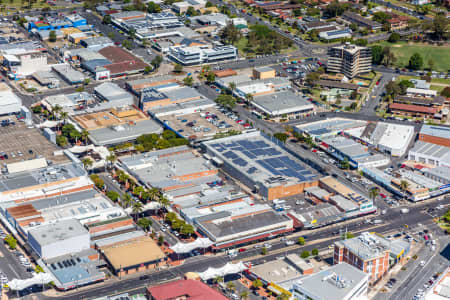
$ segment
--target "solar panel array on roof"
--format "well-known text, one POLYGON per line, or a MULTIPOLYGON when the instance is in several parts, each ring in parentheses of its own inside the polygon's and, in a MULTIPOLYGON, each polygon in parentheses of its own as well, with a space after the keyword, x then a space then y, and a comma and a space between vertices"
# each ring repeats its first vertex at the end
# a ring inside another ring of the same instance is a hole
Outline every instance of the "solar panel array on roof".
MULTIPOLYGON (((302 181, 306 181, 311 179, 315 176, 307 169, 263 140, 252 141, 250 140, 240 140, 221 143, 215 143, 211 145, 213 148, 222 153, 223 156, 228 159, 234 164, 243 167, 247 166, 249 161, 254 162, 275 176, 284 176, 296 178, 302 181)), ((254 174, 258 169, 252 166, 246 172, 249 174, 254 174)))

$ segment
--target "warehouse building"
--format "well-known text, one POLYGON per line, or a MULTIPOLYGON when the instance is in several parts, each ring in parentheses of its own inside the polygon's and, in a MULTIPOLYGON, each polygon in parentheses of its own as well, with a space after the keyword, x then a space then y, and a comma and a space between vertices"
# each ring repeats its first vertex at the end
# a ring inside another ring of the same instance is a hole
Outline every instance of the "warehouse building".
POLYGON ((377 147, 380 151, 390 155, 399 157, 403 155, 407 151, 408 147, 414 136, 414 126, 386 123, 382 122, 378 122, 375 128, 368 139, 362 139, 367 141, 371 144, 377 147))
POLYGON ((43 53, 31 51, 21 50, 20 49, 17 51, 12 51, 14 50, 6 51, 12 54, 7 53, 3 55, 3 66, 8 69, 8 76, 12 79, 18 80, 26 77, 32 75, 35 71, 50 70, 50 67, 47 63, 47 55, 43 53))
POLYGON ((84 74, 72 68, 70 64, 60 64, 56 65, 52 65, 52 69, 59 75, 68 83, 72 85, 77 84, 83 83, 85 79, 86 78, 84 74))
POLYGON ((140 108, 145 111, 150 110, 148 109, 163 107, 169 105, 197 100, 204 99, 204 98, 197 90, 190 87, 185 86, 181 87, 176 83, 169 83, 167 88, 161 87, 163 88, 155 89, 156 88, 143 89, 140 94, 140 108))
POLYGON ((450 148, 437 144, 426 142, 420 140, 415 143, 414 147, 410 149, 408 155, 408 159, 414 161, 425 164, 437 166, 450 167, 450 148))
POLYGON ((289 153, 283 148, 258 131, 243 134, 205 142, 203 144, 208 154, 212 157, 214 162, 219 165, 229 174, 243 183, 266 199, 271 200, 283 197, 295 195, 302 193, 305 188, 317 185, 317 174, 307 167, 298 161, 293 159, 289 153))
POLYGON ((14 93, 11 90, 6 84, 2 83, 0 86, 0 115, 5 115, 16 114, 20 112, 21 110, 22 104, 22 100, 14 93))
POLYGON ((314 110, 314 106, 308 101, 306 97, 302 95, 298 95, 291 91, 282 92, 254 97, 251 103, 257 110, 269 116, 278 120, 281 119, 295 119, 306 114, 312 113, 314 110))
POLYGON ((448 127, 432 125, 426 125, 424 124, 421 129, 419 133, 419 140, 425 142, 443 146, 448 147, 450 148, 450 128, 448 127))
POLYGON ((110 82, 106 82, 101 84, 94 88, 95 94, 102 100, 112 103, 117 107, 122 106, 134 105, 134 99, 132 95, 121 88, 117 84, 110 82))
POLYGON ((439 182, 443 185, 447 185, 450 184, 450 167, 442 166, 438 166, 438 167, 422 169, 423 175, 435 181, 439 182))
POLYGON ((161 87, 170 84, 178 83, 177 82, 176 78, 170 75, 161 75, 159 76, 155 76, 146 78, 138 79, 126 82, 126 85, 127 89, 137 95, 139 95, 141 91, 145 89, 161 87))
POLYGON ((248 198, 239 198, 230 200, 181 209, 180 214, 186 220, 192 223, 200 234, 207 237, 214 242, 214 247, 218 249, 222 249, 240 245, 244 245, 254 241, 263 240, 268 237, 280 235, 293 230, 293 220, 283 214, 276 213, 268 204, 259 204, 255 203, 248 198))
POLYGON ((0 181, 0 202, 16 201, 23 202, 52 197, 59 195, 64 195, 75 192, 91 189, 93 185, 82 165, 73 163, 67 163, 34 170, 21 172, 9 175, 0 181))
POLYGON ((191 189, 206 183, 221 180, 218 176, 218 169, 212 165, 202 157, 197 155, 187 146, 180 146, 167 149, 149 152, 137 155, 122 157, 119 159, 126 171, 136 178, 142 185, 149 188, 154 187, 160 188, 163 191, 173 192, 178 191, 180 192, 179 196, 183 195, 183 190, 187 193, 192 193, 191 189))
POLYGON ((334 136, 342 132, 353 131, 363 131, 367 125, 367 121, 347 119, 341 118, 333 118, 304 124, 298 125, 293 129, 300 133, 304 133, 314 138, 322 139, 327 137, 334 136))
POLYGON ((84 250, 90 249, 90 237, 89 233, 83 225, 76 219, 71 219, 62 221, 37 227, 28 231, 28 243, 37 254, 43 259, 49 259, 60 256, 83 251, 84 250))

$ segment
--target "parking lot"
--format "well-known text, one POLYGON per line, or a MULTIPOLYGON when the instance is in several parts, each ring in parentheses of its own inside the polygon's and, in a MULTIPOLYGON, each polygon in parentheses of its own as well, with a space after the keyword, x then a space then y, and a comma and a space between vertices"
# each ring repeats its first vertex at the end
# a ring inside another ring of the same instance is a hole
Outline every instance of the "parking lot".
POLYGON ((199 112, 180 116, 174 115, 166 116, 165 119, 169 126, 182 135, 187 138, 202 139, 214 136, 216 133, 225 132, 232 130, 240 131, 250 128, 250 124, 246 124, 244 120, 239 120, 236 115, 230 113, 226 114, 215 107, 210 107, 204 112, 199 112))
POLYGON ((64 155, 55 156, 54 152, 58 150, 57 146, 48 141, 36 128, 27 128, 24 122, 19 121, 15 116, 1 117, 0 122, 10 119, 9 125, 4 125, 0 126, 0 159, 3 164, 11 163, 42 157, 44 157, 55 163, 60 163, 68 160, 64 155))

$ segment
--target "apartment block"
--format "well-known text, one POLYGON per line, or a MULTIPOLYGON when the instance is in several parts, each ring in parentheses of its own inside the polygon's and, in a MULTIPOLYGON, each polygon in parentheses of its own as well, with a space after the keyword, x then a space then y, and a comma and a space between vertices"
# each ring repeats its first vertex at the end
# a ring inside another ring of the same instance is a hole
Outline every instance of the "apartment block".
POLYGON ((371 49, 367 47, 361 47, 354 45, 346 44, 330 48, 328 54, 328 71, 335 73, 343 73, 346 77, 351 78, 355 77, 360 74, 367 73, 371 71, 371 61, 372 57, 371 53, 371 49))

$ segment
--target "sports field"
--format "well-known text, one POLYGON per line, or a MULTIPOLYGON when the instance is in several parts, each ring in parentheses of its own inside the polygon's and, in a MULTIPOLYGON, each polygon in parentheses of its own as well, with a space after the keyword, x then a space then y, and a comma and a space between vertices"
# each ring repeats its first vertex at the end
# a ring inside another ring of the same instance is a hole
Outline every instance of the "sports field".
POLYGON ((403 42, 392 44, 388 42, 381 43, 382 46, 389 46, 394 53, 397 59, 396 66, 402 68, 408 66, 409 59, 413 54, 417 52, 423 57, 424 63, 423 68, 428 68, 428 62, 431 58, 434 62, 434 70, 441 72, 446 72, 450 70, 450 46, 434 46, 426 44, 414 43, 410 43, 410 44, 403 42))

